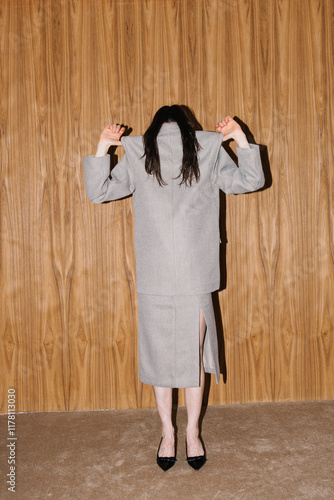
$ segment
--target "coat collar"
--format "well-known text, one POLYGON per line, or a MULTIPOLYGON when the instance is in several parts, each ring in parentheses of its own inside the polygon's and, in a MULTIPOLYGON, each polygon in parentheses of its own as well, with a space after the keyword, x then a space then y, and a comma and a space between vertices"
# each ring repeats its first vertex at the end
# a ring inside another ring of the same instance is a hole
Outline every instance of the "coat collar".
POLYGON ((159 135, 176 134, 180 134, 180 129, 177 123, 175 122, 167 122, 162 125, 158 134, 159 135))

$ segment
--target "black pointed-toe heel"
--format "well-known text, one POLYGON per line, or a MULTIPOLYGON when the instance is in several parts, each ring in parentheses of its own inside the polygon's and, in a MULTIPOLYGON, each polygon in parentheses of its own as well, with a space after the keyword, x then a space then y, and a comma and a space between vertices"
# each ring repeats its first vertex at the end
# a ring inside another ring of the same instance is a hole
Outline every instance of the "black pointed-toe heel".
MULTIPOLYGON (((186 458, 188 463, 194 470, 198 470, 205 464, 206 460, 206 456, 205 449, 204 450, 204 455, 191 457, 188 457, 187 448, 187 441, 185 438, 186 454, 186 458)), ((203 449, 204 447, 203 443, 202 441, 203 449)))
MULTIPOLYGON (((161 437, 157 453, 157 463, 162 470, 165 471, 169 470, 175 463, 177 459, 176 458, 176 453, 175 454, 173 457, 159 457, 159 452, 161 444, 163 437, 161 437)), ((175 446, 175 451, 176 451, 176 447, 175 446)))

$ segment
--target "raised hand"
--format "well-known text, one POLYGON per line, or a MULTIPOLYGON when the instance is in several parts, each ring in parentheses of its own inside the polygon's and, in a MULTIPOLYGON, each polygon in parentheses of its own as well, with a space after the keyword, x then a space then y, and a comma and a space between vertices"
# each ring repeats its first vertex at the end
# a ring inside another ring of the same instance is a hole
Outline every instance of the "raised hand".
POLYGON ((222 120, 216 124, 216 130, 223 134, 223 142, 228 140, 233 139, 237 142, 238 146, 245 148, 250 148, 246 137, 239 124, 228 115, 224 120, 222 120))
POLYGON ((105 156, 110 146, 117 146, 121 145, 120 137, 121 137, 125 130, 125 127, 123 127, 118 124, 110 124, 101 132, 100 138, 95 156, 96 157, 105 156))
POLYGON ((100 138, 100 142, 106 142, 110 144, 108 145, 121 145, 120 137, 121 137, 125 130, 125 127, 121 127, 121 125, 117 124, 109 124, 103 131, 101 134, 100 138))

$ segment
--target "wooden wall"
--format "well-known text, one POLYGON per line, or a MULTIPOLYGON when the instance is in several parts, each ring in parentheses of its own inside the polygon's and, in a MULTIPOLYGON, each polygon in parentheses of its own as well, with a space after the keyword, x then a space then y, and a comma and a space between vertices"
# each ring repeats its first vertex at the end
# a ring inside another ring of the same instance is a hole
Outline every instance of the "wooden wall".
MULTIPOLYGON (((204 128, 212 131, 217 120, 229 114, 247 122, 257 142, 266 145, 270 164, 267 188, 257 193, 225 197, 227 288, 219 293, 224 333, 226 379, 217 386, 212 378, 209 404, 266 401, 329 399, 334 397, 333 342, 334 338, 333 125, 333 27, 334 3, 330 0, 119 0, 2 0, 0 10, 1 54, 1 96, 0 119, 1 146, 0 221, 1 238, 0 259, 1 303, 0 343, 1 413, 7 412, 7 388, 16 387, 17 411, 48 411, 154 407, 152 387, 139 383, 136 329, 135 255, 133 245, 133 215, 131 199, 95 206, 86 197, 83 178, 82 157, 94 153, 100 132, 108 122, 119 121, 133 128, 134 135, 144 132, 158 106, 181 102, 192 107, 204 128)), ((183 391, 178 402, 185 403, 183 391)))

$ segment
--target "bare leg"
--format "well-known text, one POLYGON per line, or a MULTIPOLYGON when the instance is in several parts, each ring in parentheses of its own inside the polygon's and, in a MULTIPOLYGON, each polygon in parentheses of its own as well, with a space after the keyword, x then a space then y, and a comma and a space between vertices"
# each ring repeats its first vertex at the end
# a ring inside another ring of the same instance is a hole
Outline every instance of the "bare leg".
POLYGON ((185 395, 188 421, 186 431, 188 457, 204 455, 204 452, 202 444, 198 437, 199 431, 199 423, 198 423, 201 410, 204 390, 204 371, 202 357, 204 334, 205 336, 206 322, 202 310, 200 310, 200 330, 199 334, 200 350, 200 387, 190 387, 185 389, 185 395))
POLYGON ((161 457, 170 457, 174 456, 175 452, 174 432, 174 428, 172 422, 172 388, 169 388, 153 386, 157 407, 158 411, 162 424, 162 435, 163 439, 160 446, 159 455, 161 457))

